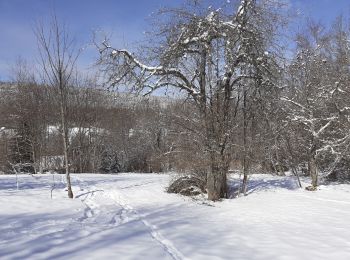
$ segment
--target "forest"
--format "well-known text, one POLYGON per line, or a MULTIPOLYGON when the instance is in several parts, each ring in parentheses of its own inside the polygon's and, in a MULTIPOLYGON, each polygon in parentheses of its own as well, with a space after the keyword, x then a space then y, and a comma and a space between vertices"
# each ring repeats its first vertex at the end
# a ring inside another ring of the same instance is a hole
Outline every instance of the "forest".
POLYGON ((38 40, 42 76, 38 77, 21 58, 13 67, 13 81, 1 83, 1 168, 4 173, 24 172, 33 173, 52 171, 64 172, 65 167, 69 166, 66 173, 100 172, 105 173, 128 172, 161 172, 176 171, 198 176, 204 181, 211 200, 227 197, 226 177, 229 172, 240 171, 243 176, 241 192, 245 193, 249 173, 271 173, 282 175, 289 170, 297 178, 301 175, 309 175, 312 179, 310 189, 316 189, 320 178, 330 180, 349 180, 349 121, 349 26, 341 15, 330 26, 309 20, 295 36, 287 38, 283 31, 293 18, 282 1, 243 1, 233 14, 230 2, 217 10, 194 3, 184 8, 160 11, 155 28, 158 32, 142 52, 135 54, 123 49, 113 48, 106 38, 99 42, 93 37, 101 58, 95 63, 99 72, 92 76, 79 75, 76 66, 80 51, 70 43, 71 37, 55 16, 49 29, 40 23, 34 32, 38 40), (159 89, 174 90, 171 95, 155 94, 159 89))

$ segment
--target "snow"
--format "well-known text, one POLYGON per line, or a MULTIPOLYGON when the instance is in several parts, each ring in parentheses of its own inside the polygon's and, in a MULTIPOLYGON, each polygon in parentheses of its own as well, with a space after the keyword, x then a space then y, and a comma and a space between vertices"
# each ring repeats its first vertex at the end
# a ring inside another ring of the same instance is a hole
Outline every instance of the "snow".
POLYGON ((0 136, 5 137, 5 136, 10 137, 15 136, 16 133, 14 129, 9 129, 5 127, 1 127, 0 130, 0 136))
MULTIPOLYGON (((72 137, 76 136, 81 133, 87 135, 91 133, 105 133, 106 131, 106 130, 102 128, 92 127, 87 128, 85 127, 73 127, 68 129, 70 137, 72 137)), ((59 126, 51 125, 50 124, 47 128, 48 135, 49 134, 56 134, 60 133, 60 131, 59 126)))
POLYGON ((50 124, 47 128, 47 132, 50 134, 55 134, 59 133, 59 126, 51 125, 50 124))
MULTIPOLYGON (((7 259, 211 259, 350 259, 350 216, 349 185, 337 185, 321 186, 317 192, 309 192, 298 188, 295 180, 291 177, 279 177, 268 175, 255 175, 251 177, 248 191, 248 195, 215 203, 209 202, 200 197, 193 199, 163 192, 172 176, 165 174, 121 174, 115 175, 81 174, 72 175, 74 200, 67 199, 64 187, 64 175, 48 175, 20 176, 19 190, 16 189, 15 176, 4 175, 0 176, 0 204, 2 209, 0 219, 0 259, 7 259), (50 199, 50 191, 53 184, 53 176, 55 185, 52 199, 50 199)), ((234 189, 238 187, 237 177, 230 177, 230 186, 234 189)))

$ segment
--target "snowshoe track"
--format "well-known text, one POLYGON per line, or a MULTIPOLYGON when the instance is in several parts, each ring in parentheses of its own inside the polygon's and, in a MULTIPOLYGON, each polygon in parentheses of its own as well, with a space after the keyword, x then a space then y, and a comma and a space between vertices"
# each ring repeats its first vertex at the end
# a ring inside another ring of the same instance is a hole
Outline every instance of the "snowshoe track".
POLYGON ((109 192, 106 192, 94 186, 88 187, 84 181, 77 177, 74 177, 74 180, 77 180, 81 190, 88 191, 84 194, 76 196, 85 204, 85 209, 82 218, 78 219, 84 223, 101 223, 101 221, 106 225, 117 227, 128 222, 136 220, 140 221, 147 229, 152 239, 160 245, 168 254, 173 260, 181 260, 186 259, 183 255, 172 243, 172 242, 162 236, 159 231, 158 227, 150 223, 130 205, 129 201, 117 190, 115 189, 109 192), (111 208, 114 204, 119 205, 122 209, 111 215, 110 212, 115 212, 115 209, 111 208), (110 204, 112 200, 113 204, 110 204))

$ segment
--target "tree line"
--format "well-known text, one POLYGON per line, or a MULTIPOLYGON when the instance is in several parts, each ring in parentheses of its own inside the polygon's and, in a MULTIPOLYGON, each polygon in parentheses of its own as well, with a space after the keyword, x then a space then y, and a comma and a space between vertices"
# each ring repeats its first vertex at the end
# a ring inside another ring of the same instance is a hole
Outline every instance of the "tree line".
POLYGON ((311 186, 307 189, 316 190, 320 176, 332 180, 345 180, 349 178, 349 87, 350 30, 343 17, 339 17, 328 27, 310 20, 292 41, 284 36, 289 19, 285 2, 265 0, 244 0, 224 3, 218 10, 192 0, 186 7, 161 10, 154 23, 154 31, 148 45, 138 52, 113 47, 107 39, 94 41, 100 55, 97 66, 104 84, 111 92, 93 89, 98 84, 96 79, 83 79, 74 73, 75 56, 70 54, 65 67, 63 57, 50 58, 63 40, 67 48, 60 53, 73 50, 63 31, 55 22, 51 34, 45 34, 42 26, 37 34, 42 52, 42 67, 46 81, 38 83, 18 66, 17 79, 2 91, 2 126, 8 124, 14 132, 8 143, 3 156, 11 166, 24 162, 37 172, 45 157, 51 159, 66 153, 63 159, 67 175, 71 172, 115 172, 126 171, 157 172, 174 170, 193 173, 204 180, 210 201, 228 197, 227 175, 230 170, 238 170, 243 174, 241 193, 246 192, 249 175, 254 172, 266 172, 282 174, 289 169, 298 179, 300 174, 311 175, 311 186), (180 93, 173 98, 149 97, 153 92, 165 88, 170 88, 180 93), (139 94, 134 96, 126 95, 121 89, 139 94), (57 43, 51 46, 51 36, 57 43), (15 110, 11 104, 17 104, 15 110))

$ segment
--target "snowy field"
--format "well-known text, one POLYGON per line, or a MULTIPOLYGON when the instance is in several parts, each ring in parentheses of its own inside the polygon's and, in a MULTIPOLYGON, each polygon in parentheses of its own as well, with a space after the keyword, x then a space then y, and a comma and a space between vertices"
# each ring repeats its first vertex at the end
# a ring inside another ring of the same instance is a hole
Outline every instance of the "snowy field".
MULTIPOLYGON (((95 174, 72 175, 73 180, 75 199, 67 199, 63 184, 59 175, 55 175, 55 188, 51 195, 52 175, 20 176, 20 190, 16 190, 15 176, 0 176, 0 259, 163 259, 196 259, 200 260, 233 259, 350 259, 350 185, 321 186, 318 192, 310 192, 298 189, 294 179, 286 177, 274 177, 269 175, 253 176, 250 180, 249 195, 216 203, 208 203, 201 199, 193 199, 163 192, 169 183, 170 175, 142 174, 100 175, 95 174)), ((231 178, 231 186, 235 183, 231 178)))

